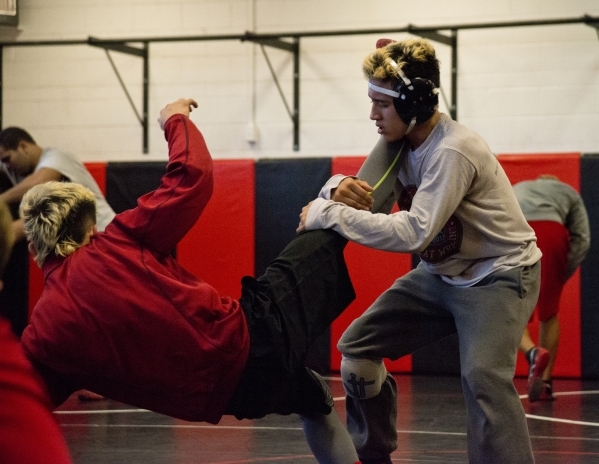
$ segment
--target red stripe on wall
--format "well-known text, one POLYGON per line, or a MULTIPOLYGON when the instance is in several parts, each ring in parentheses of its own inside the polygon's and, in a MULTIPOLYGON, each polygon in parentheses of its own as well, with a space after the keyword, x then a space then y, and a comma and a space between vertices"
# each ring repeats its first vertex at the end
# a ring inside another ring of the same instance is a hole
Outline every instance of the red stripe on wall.
POLYGON ((177 259, 185 268, 217 289, 221 296, 229 296, 235 299, 240 297, 240 281, 242 276, 254 274, 255 234, 255 173, 253 160, 219 160, 214 162, 214 193, 200 219, 179 244, 177 251, 177 259))
MULTIPOLYGON (((356 299, 333 323, 331 329, 331 370, 340 370, 341 356, 336 346, 341 335, 351 322, 365 311, 381 293, 388 289, 395 280, 411 270, 412 260, 411 255, 386 252, 369 248, 350 242, 346 248, 345 253, 346 260, 357 295, 356 299)), ((332 174, 338 174, 355 175, 364 161, 365 157, 337 157, 332 160, 332 174)), ((411 354, 394 361, 386 360, 387 369, 391 372, 411 372, 412 368, 411 354)))
POLYGON ((98 185, 103 195, 106 195, 106 170, 107 162, 95 162, 91 163, 83 163, 92 176, 98 185))

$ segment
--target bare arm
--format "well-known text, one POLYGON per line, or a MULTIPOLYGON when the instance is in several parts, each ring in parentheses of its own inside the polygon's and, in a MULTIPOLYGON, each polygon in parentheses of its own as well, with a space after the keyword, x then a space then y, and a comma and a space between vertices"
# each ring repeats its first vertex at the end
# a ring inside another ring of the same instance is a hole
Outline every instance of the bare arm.
POLYGON ((23 180, 11 188, 0 194, 0 201, 4 201, 8 204, 17 203, 21 201, 25 193, 31 188, 36 185, 51 181, 59 181, 63 177, 61 173, 51 168, 41 168, 23 179, 23 180))
POLYGON ((14 221, 13 220, 12 226, 14 237, 14 239, 15 243, 20 241, 24 239, 25 238, 24 223, 22 219, 18 219, 14 221))

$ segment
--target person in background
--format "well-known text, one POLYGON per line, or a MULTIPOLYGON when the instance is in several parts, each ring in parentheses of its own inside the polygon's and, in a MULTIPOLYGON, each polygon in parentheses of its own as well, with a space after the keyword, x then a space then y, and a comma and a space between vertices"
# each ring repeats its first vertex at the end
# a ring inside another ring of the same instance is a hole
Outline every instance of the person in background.
MULTIPOLYGON (((116 214, 107 202, 95 180, 83 164, 71 154, 51 147, 44 148, 37 144, 31 135, 25 130, 19 127, 8 127, 0 131, 0 161, 4 172, 14 185, 0 194, 0 201, 4 201, 9 205, 20 203, 24 194, 33 186, 49 181, 67 181, 76 182, 84 186, 93 192, 97 202, 97 226, 99 230, 104 230, 116 214)), ((13 223, 15 242, 24 239, 23 223, 19 217, 13 223)), ((77 396, 83 401, 101 400, 102 396, 89 391, 80 391, 77 396)), ((17 291, 10 287, 8 291, 17 291)))
MULTIPOLYGON (((96 199, 97 209, 97 224, 98 230, 103 231, 114 217, 115 213, 106 201, 98 185, 84 165, 71 154, 57 149, 48 147, 44 148, 37 144, 30 134, 22 128, 16 127, 9 127, 0 131, 0 161, 4 171, 13 183, 13 187, 0 194, 0 200, 8 204, 20 203, 24 194, 33 186, 49 181, 69 181, 79 183, 93 192, 96 199)), ((15 240, 18 241, 24 238, 22 220, 18 219, 13 225, 15 232, 15 240)))
POLYGON ((473 464, 530 464, 534 462, 524 410, 513 382, 519 343, 539 295, 540 252, 533 231, 522 215, 507 175, 484 140, 477 134, 437 110, 440 67, 433 47, 424 39, 398 41, 382 40, 363 63, 363 71, 368 80, 368 95, 372 102, 370 116, 382 137, 356 178, 339 175, 330 179, 313 202, 302 209, 298 230, 332 229, 344 237, 365 246, 399 253, 418 253, 421 260, 417 267, 394 282, 363 314, 349 325, 337 345, 342 354, 341 373, 346 393, 347 425, 363 464, 391 464, 391 454, 397 447, 397 386, 384 367, 383 358, 397 359, 454 333, 458 334, 462 384, 467 413, 468 460, 473 464), (399 203, 400 211, 389 215, 391 204, 389 197, 399 203), (387 175, 393 181, 382 190, 387 175))
MULTIPOLYGON (((45 390, 39 383, 32 367, 26 358, 17 338, 12 331, 9 321, 0 316, 0 461, 5 464, 43 463, 52 464, 70 464, 71 461, 67 447, 59 427, 50 411, 50 401, 45 390)), ((12 227, 12 216, 6 204, 0 201, 0 278, 12 249, 14 239, 12 227)), ((0 279, 0 292, 3 283, 0 279)))
POLYGON ((581 196, 576 190, 553 175, 543 174, 536 179, 519 182, 513 186, 517 198, 525 217, 537 236, 537 243, 543 254, 541 259, 542 273, 539 299, 536 308, 536 312, 539 322, 538 346, 534 344, 527 327, 524 332, 519 350, 524 354, 529 364, 528 391, 528 401, 553 400, 552 372, 557 355, 560 332, 558 313, 560 299, 564 285, 583 261, 590 247, 590 229, 588 215, 581 196))
MULTIPOLYGON (((260 278, 242 277, 240 300, 220 295, 210 284, 187 272, 170 253, 200 217, 213 192, 213 162, 201 133, 188 117, 196 101, 182 98, 161 110, 159 121, 169 145, 169 160, 159 188, 139 198, 136 207, 118 214, 102 233, 95 230, 95 196, 79 184, 50 182, 30 188, 19 207, 30 249, 45 275, 45 287, 22 337, 22 346, 47 386, 55 406, 61 404, 74 390, 85 388, 121 402, 186 420, 216 423, 226 414, 251 419, 273 414, 300 414, 308 443, 319 463, 354 464, 359 460, 349 435, 334 409, 332 394, 323 379, 303 364, 310 346, 355 297, 343 253, 347 241, 332 230, 298 234, 260 278)), ((197 245, 200 257, 205 243, 197 245)))

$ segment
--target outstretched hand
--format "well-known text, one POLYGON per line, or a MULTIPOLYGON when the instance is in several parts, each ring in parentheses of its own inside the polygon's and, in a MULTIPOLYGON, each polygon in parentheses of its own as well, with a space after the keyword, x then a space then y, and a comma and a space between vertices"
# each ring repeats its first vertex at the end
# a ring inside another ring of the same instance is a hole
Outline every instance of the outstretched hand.
POLYGON ((197 108, 198 106, 197 102, 193 99, 184 99, 182 98, 172 103, 168 104, 160 111, 160 115, 158 121, 162 130, 164 130, 164 124, 172 115, 177 114, 182 114, 188 117, 191 112, 193 108, 197 108))

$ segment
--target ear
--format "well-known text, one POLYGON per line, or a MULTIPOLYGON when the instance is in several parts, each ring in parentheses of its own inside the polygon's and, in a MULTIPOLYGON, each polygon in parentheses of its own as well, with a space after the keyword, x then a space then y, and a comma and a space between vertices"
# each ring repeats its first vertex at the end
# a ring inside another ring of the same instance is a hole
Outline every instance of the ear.
POLYGON ((90 243, 91 241, 91 237, 95 234, 97 233, 97 226, 95 223, 90 227, 89 227, 81 244, 79 245, 86 245, 90 243))
POLYGON ((37 255, 37 251, 33 243, 31 242, 29 242, 28 245, 28 249, 29 253, 35 256, 37 255))

